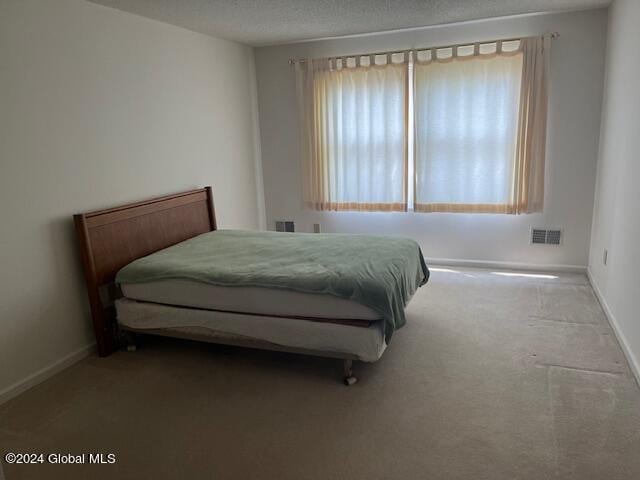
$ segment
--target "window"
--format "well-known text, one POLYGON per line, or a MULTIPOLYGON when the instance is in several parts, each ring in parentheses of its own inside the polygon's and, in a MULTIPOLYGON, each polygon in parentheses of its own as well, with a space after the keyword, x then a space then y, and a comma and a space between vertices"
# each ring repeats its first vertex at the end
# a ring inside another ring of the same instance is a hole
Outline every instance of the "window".
POLYGON ((381 60, 375 56, 312 60, 297 65, 298 90, 302 130, 304 192, 306 204, 318 210, 401 211, 412 209, 418 212, 529 213, 542 210, 544 190, 544 164, 546 132, 546 77, 550 35, 513 41, 458 46, 383 56, 381 60))
POLYGON ((306 143, 308 157, 305 188, 312 207, 320 210, 406 211, 407 199, 406 185, 407 171, 407 70, 404 55, 399 63, 390 62, 378 66, 373 58, 354 66, 346 65, 347 60, 338 60, 338 69, 335 62, 308 65, 314 70, 306 78, 311 83, 309 111, 312 117, 307 128, 311 140, 306 143))
POLYGON ((522 64, 522 54, 518 50, 512 54, 497 55, 493 54, 461 57, 457 60, 417 62, 414 67, 415 91, 414 99, 415 141, 415 210, 425 212, 473 212, 506 213, 509 207, 514 170, 522 64))

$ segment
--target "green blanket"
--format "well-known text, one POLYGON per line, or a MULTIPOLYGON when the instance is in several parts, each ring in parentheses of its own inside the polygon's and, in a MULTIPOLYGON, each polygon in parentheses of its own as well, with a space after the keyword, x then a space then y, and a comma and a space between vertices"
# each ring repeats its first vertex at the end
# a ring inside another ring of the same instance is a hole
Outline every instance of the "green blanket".
POLYGON ((143 283, 168 279, 186 279, 222 286, 232 286, 276 288, 316 294, 328 294, 360 303, 379 313, 385 324, 387 342, 395 330, 405 324, 404 308, 418 287, 428 282, 429 273, 419 246, 415 241, 406 238, 364 235, 287 233, 223 230, 219 230, 198 236, 135 261, 120 270, 116 278, 117 283, 143 283))

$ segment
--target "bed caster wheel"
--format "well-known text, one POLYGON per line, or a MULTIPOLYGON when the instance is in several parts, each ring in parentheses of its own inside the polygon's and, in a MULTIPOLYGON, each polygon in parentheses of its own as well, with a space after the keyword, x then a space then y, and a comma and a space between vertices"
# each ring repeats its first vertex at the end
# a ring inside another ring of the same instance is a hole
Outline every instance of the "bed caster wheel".
POLYGON ((127 345, 127 351, 130 352, 135 352, 137 350, 137 346, 133 344, 129 344, 131 345, 127 345))
POLYGON ((357 377, 353 376, 348 376, 350 377, 344 377, 344 379, 343 380, 345 385, 348 386, 354 385, 357 381, 357 377))
POLYGON ((354 385, 357 381, 357 377, 353 376, 353 361, 350 359, 345 359, 343 362, 343 381, 346 386, 354 385))

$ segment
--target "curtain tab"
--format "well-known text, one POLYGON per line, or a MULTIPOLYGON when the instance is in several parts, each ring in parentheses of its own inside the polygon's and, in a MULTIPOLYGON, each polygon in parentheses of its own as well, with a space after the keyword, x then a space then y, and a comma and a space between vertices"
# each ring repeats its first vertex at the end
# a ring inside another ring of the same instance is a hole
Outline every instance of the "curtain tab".
POLYGON ((431 49, 427 49, 425 50, 416 50, 415 57, 414 56, 415 61, 426 62, 430 62, 434 60, 433 55, 433 50, 431 49), (420 60, 420 54, 422 54, 422 60, 420 60))

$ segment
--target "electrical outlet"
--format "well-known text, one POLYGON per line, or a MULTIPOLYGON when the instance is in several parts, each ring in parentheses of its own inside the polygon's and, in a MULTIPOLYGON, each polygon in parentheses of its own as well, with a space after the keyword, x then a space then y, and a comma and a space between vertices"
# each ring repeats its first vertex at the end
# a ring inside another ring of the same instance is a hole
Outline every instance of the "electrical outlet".
POLYGON ((606 249, 604 249, 603 256, 603 265, 607 266, 608 254, 608 250, 606 249))
POLYGON ((321 232, 321 228, 320 223, 314 223, 313 226, 313 232, 315 233, 319 233, 321 232))

